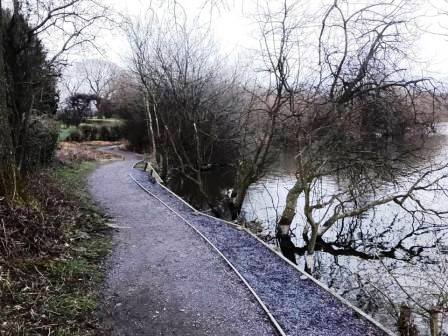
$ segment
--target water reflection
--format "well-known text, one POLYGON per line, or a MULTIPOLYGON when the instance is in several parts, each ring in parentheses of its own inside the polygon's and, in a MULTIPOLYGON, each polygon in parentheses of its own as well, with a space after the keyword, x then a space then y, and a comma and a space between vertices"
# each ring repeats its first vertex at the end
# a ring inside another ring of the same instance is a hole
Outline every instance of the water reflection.
MULTIPOLYGON (((353 303, 394 330, 400 303, 406 303, 413 307, 414 311, 420 314, 419 321, 423 336, 429 332, 427 327, 428 307, 444 304, 448 296, 446 265, 448 235, 447 224, 438 217, 406 212, 398 204, 391 203, 379 206, 358 218, 346 219, 337 223, 317 245, 316 270, 315 276, 353 303)), ((273 235, 276 222, 283 209, 287 193, 296 180, 292 175, 295 166, 289 162, 282 167, 278 166, 274 172, 258 183, 251 187, 244 204, 243 209, 246 219, 261 221, 264 225, 266 235, 273 235)), ((448 124, 439 124, 437 133, 430 137, 422 150, 412 157, 414 167, 425 166, 430 159, 441 162, 447 161, 448 124)), ((302 236, 303 225, 307 222, 300 210, 303 206, 303 199, 299 199, 297 213, 294 223, 295 242, 299 254, 304 254, 306 237, 302 236)), ((424 202, 440 208, 446 207, 446 197, 439 192, 434 191, 420 194, 424 202)), ((340 186, 344 178, 329 176, 322 180, 320 192, 330 194, 340 186)), ((385 178, 377 183, 382 186, 373 192, 381 194, 392 187, 385 178)), ((409 173, 405 171, 401 174, 403 179, 409 179, 409 173)), ((301 267, 304 267, 304 259, 300 258, 301 267)), ((365 198, 371 197, 366 193, 365 198)))
MULTIPOLYGON (((404 211, 402 207, 394 203, 389 203, 377 207, 359 217, 342 220, 332 227, 323 238, 317 242, 315 276, 353 303, 390 328, 395 329, 400 304, 406 303, 417 313, 423 336, 427 333, 428 306, 445 305, 448 300, 448 279, 446 269, 448 262, 448 228, 446 223, 438 217, 404 211)), ((294 153, 285 151, 262 180, 250 187, 243 205, 242 213, 246 220, 259 222, 263 225, 265 238, 274 237, 276 224, 283 210, 288 191, 295 183, 295 170, 294 153)), ((445 162, 448 158, 448 123, 438 125, 437 132, 428 138, 422 149, 412 155, 402 155, 410 150, 411 146, 389 142, 373 142, 365 146, 364 153, 392 157, 398 162, 401 156, 406 158, 406 164, 395 166, 393 174, 399 174, 402 184, 410 183, 413 171, 401 170, 402 166, 416 169, 426 166, 430 160, 445 162)), ((330 195, 350 179, 366 174, 375 179, 374 188, 364 190, 363 196, 367 202, 373 194, 380 195, 395 187, 390 169, 375 169, 374 164, 369 171, 354 171, 344 176, 326 176, 320 181, 319 192, 323 195, 330 195)), ((233 185, 234 173, 231 168, 222 168, 205 172, 206 190, 212 199, 220 200, 225 191, 233 185)), ((179 178, 175 178, 168 182, 173 189, 197 207, 203 207, 203 202, 192 184, 179 178)), ((305 253, 306 239, 302 234, 305 218, 301 210, 305 201, 299 198, 297 214, 293 223, 294 241, 299 255, 305 253)), ((447 206, 445 195, 435 191, 419 193, 423 203, 442 208, 447 206)), ((304 267, 304 258, 299 258, 299 267, 304 267)))

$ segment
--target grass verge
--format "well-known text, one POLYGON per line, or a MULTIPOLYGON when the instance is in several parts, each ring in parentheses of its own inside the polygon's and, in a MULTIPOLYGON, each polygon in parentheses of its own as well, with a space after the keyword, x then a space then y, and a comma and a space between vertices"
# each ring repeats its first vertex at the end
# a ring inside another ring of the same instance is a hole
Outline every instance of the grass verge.
POLYGON ((106 224, 107 220, 93 204, 87 191, 86 176, 97 166, 96 162, 83 162, 51 169, 29 177, 24 189, 27 193, 26 200, 13 206, 0 201, 0 249, 0 335, 103 335, 94 312, 100 301, 99 287, 103 278, 102 261, 110 249, 110 238, 106 224))

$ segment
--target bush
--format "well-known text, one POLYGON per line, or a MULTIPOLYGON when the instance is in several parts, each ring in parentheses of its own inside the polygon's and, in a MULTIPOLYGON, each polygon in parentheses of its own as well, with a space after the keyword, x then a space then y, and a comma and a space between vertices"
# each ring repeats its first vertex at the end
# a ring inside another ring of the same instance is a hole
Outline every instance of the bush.
POLYGON ((106 126, 101 126, 100 129, 99 133, 99 137, 100 139, 105 141, 112 140, 111 137, 111 133, 108 127, 106 126))
POLYGON ((127 120, 123 128, 123 136, 129 143, 129 149, 139 152, 143 152, 145 148, 147 148, 150 142, 146 126, 144 119, 137 119, 133 119, 127 120))
POLYGON ((91 141, 97 140, 106 141, 116 141, 122 139, 122 127, 119 125, 113 125, 111 126, 95 124, 82 124, 80 128, 83 134, 84 140, 91 141))
POLYGON ((109 137, 111 141, 117 141, 123 138, 123 127, 120 125, 115 125, 111 127, 110 128, 109 133, 109 137))
POLYGON ((81 124, 79 127, 80 130, 82 134, 82 140, 87 141, 89 141, 96 140, 96 136, 97 132, 96 126, 87 124, 81 124))
POLYGON ((76 131, 71 131, 69 135, 66 139, 68 141, 80 142, 83 141, 93 141, 97 140, 104 141, 117 141, 121 139, 123 134, 123 127, 119 124, 114 124, 110 123, 111 126, 98 124, 99 123, 82 123, 76 131))
POLYGON ((100 140, 98 136, 98 128, 96 127, 92 127, 88 130, 90 131, 88 139, 89 140, 91 141, 100 140))
POLYGON ((44 116, 35 116, 31 117, 27 135, 24 144, 25 151, 24 160, 22 164, 23 168, 28 170, 36 166, 45 165, 51 162, 54 156, 55 151, 57 147, 57 142, 59 135, 59 123, 43 115, 44 116))
POLYGON ((83 140, 83 136, 81 132, 77 129, 71 131, 69 135, 66 139, 67 141, 80 142, 83 140))

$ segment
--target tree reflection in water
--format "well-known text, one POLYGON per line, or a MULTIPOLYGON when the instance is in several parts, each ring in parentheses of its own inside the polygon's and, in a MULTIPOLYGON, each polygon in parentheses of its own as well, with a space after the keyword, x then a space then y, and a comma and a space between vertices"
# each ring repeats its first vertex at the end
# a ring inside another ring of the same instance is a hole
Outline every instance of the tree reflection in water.
MULTIPOLYGON (((435 307, 445 312, 448 300, 447 254, 448 248, 448 224, 439 216, 433 216, 401 207, 393 202, 379 206, 356 218, 348 218, 338 221, 325 236, 318 239, 316 247, 316 265, 314 275, 344 297, 392 329, 396 329, 396 325, 402 303, 410 306, 421 329, 425 333, 428 329, 430 313, 435 307)), ((265 230, 262 235, 273 238, 277 221, 284 207, 287 191, 295 183, 291 173, 294 169, 293 155, 284 154, 283 158, 261 182, 251 186, 243 206, 243 213, 247 221, 256 221, 262 224, 265 230)), ((372 143, 366 152, 384 156, 385 161, 390 157, 409 160, 403 167, 412 166, 416 168, 426 164, 430 159, 447 161, 448 124, 440 124, 438 133, 430 137, 425 145, 417 152, 410 150, 408 145, 400 147, 398 143, 372 143)), ((363 174, 376 179, 372 190, 365 189, 362 194, 362 201, 368 202, 372 193, 380 194, 395 186, 388 183, 394 178, 389 178, 390 170, 374 171, 374 164, 371 171, 357 171, 353 169, 337 176, 326 176, 321 181, 320 191, 331 190, 344 185, 348 179, 363 179, 358 177, 363 174)), ((231 184, 233 178, 231 169, 207 171, 205 179, 211 197, 218 200, 231 184)), ((293 223, 294 241, 298 255, 303 256, 306 250, 307 236, 302 234, 305 217, 299 213, 304 201, 299 199, 297 214, 293 223)), ((200 197, 189 184, 173 178, 170 187, 200 208, 201 202, 200 197)), ((432 205, 445 207, 446 195, 441 191, 433 190, 422 195, 422 199, 432 205)), ((412 171, 401 170, 398 164, 392 174, 399 174, 404 181, 411 178, 412 171)), ((304 258, 298 257, 299 266, 304 268, 304 258)))
MULTIPOLYGON (((431 311, 438 310, 443 317, 448 307, 447 245, 448 225, 443 216, 439 216, 418 212, 413 209, 403 209, 399 205, 392 203, 378 206, 359 217, 341 220, 333 227, 324 238, 319 238, 316 248, 317 253, 316 260, 315 276, 353 303, 379 320, 392 329, 396 329, 401 304, 409 305, 423 334, 428 334, 431 311)), ((276 171, 257 185, 252 186, 247 198, 244 209, 247 220, 256 220, 265 224, 265 235, 273 235, 278 216, 282 210, 287 191, 295 181, 289 176, 290 170, 277 167, 276 171)), ((440 133, 430 137, 424 148, 409 157, 415 167, 424 165, 431 159, 447 162, 447 124, 441 124, 439 128, 440 133)), ((302 234, 305 217, 299 213, 303 204, 299 198, 297 213, 294 224, 295 241, 298 255, 305 255, 308 236, 302 234)), ((446 193, 441 190, 431 190, 422 196, 423 201, 441 209, 446 208, 446 193)), ((322 189, 330 189, 344 183, 345 176, 323 178, 322 189)), ((388 188, 386 176, 374 192, 379 193, 388 188)), ((401 173, 404 180, 409 179, 411 175, 405 171, 401 173)), ((301 267, 304 267, 304 258, 299 258, 301 267)), ((370 195, 366 193, 363 197, 368 201, 370 195)))

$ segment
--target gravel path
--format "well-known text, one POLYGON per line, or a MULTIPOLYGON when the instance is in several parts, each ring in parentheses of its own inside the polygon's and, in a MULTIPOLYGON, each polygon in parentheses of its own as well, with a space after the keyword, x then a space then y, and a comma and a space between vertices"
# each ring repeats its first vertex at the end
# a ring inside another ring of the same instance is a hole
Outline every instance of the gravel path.
POLYGON ((277 335, 264 312, 247 289, 236 275, 210 247, 202 238, 158 201, 144 192, 135 183, 128 175, 137 159, 134 155, 126 154, 127 160, 100 166, 89 178, 89 184, 92 195, 114 220, 119 229, 114 236, 114 249, 108 261, 109 266, 104 293, 105 297, 102 315, 105 324, 111 331, 112 335, 179 335, 183 336, 194 335, 277 335))
MULTIPOLYGON (((339 336, 380 335, 386 335, 386 333, 309 279, 301 279, 301 274, 284 260, 267 248, 251 235, 219 220, 195 213, 191 209, 160 186, 149 182, 146 173, 133 168, 132 176, 147 189, 180 214, 214 244, 237 269, 260 297, 288 335, 319 336, 335 335, 339 336)), ((149 203, 146 210, 149 214, 153 212, 149 203)), ((259 335, 255 331, 252 335, 259 335)))

